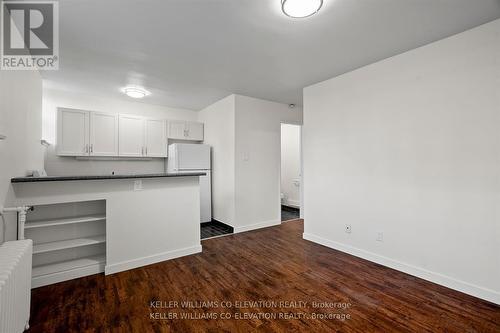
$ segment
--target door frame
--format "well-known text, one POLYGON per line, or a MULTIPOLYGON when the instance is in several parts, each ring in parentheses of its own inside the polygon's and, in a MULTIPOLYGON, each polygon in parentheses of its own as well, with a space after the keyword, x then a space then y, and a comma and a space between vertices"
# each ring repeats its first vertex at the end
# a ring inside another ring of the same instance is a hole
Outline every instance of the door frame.
POLYGON ((304 194, 303 187, 304 189, 303 158, 303 123, 296 121, 280 121, 280 156, 279 163, 280 167, 279 168, 279 192, 278 192, 280 212, 280 220, 281 218, 281 178, 282 166, 281 161, 282 143, 281 139, 282 135, 282 124, 289 125, 294 125, 299 126, 299 135, 300 137, 299 144, 300 172, 299 177, 300 181, 299 198, 300 204, 299 202, 300 216, 299 216, 302 220, 304 217, 304 194))

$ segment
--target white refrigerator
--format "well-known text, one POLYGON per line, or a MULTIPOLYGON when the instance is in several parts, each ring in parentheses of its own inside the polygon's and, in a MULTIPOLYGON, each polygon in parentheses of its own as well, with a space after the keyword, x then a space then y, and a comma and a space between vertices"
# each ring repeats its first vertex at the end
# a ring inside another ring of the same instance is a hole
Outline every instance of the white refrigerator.
POLYGON ((209 145, 199 144, 175 143, 168 146, 167 171, 169 173, 188 173, 203 172, 207 174, 204 176, 200 176, 200 211, 201 223, 212 221, 211 200, 211 163, 210 154, 211 148, 209 145))

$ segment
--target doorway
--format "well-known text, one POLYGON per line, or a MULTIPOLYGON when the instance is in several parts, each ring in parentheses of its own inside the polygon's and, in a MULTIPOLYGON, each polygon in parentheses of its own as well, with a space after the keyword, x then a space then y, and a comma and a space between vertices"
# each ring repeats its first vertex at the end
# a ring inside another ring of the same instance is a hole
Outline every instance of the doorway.
POLYGON ((301 198, 302 171, 301 154, 301 125, 295 124, 281 123, 281 159, 280 184, 281 222, 285 221, 294 220, 300 218, 301 198))

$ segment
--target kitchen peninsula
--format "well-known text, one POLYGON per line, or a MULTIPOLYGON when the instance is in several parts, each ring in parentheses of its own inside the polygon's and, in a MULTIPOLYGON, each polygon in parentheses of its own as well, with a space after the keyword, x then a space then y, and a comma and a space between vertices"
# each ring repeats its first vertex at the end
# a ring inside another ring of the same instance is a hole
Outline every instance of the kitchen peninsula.
POLYGON ((200 231, 199 223, 200 219, 199 177, 205 173, 179 174, 150 174, 91 176, 31 177, 12 178, 12 183, 17 205, 35 207, 28 214, 24 227, 25 237, 33 239, 34 243, 33 273, 32 288, 104 271, 106 275, 194 253, 201 252, 200 231))

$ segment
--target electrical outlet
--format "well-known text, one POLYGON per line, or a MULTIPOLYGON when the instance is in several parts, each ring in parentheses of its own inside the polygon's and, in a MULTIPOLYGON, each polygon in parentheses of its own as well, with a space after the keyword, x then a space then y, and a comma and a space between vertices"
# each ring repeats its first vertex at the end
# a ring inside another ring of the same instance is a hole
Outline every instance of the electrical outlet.
POLYGON ((143 189, 142 181, 141 179, 137 179, 135 180, 134 181, 134 191, 139 191, 143 189))
POLYGON ((382 242, 383 242, 383 232, 379 232, 378 231, 376 240, 382 242))
POLYGON ((352 229, 350 224, 346 224, 345 227, 345 232, 347 233, 351 233, 352 229))

